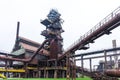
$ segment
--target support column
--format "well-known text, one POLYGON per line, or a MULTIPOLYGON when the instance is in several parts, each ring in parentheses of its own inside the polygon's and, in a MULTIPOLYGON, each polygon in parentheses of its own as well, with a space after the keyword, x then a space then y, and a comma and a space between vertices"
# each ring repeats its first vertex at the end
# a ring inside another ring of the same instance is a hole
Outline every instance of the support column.
POLYGON ((110 56, 110 60, 111 70, 113 68, 112 65, 112 56, 110 56))
POLYGON ((37 76, 35 77, 39 77, 39 63, 37 66, 37 76))
POLYGON ((41 79, 41 70, 39 70, 39 76, 41 79))
POLYGON ((47 59, 46 64, 46 68, 47 66, 46 73, 46 78, 48 78, 48 73, 49 75, 48 66, 49 68, 48 64, 49 66, 49 61, 47 59))
MULTIPOLYGON (((71 61, 70 66, 70 75, 72 80, 74 80, 74 62, 73 57, 71 57, 70 60, 71 61)), ((70 56, 73 56, 72 52, 70 55, 70 56)))
POLYGON ((48 61, 46 61, 44 67, 44 78, 48 77, 47 76, 47 72, 48 68, 47 70, 48 66, 48 61), (45 68, 45 66, 46 66, 46 67, 45 68))
POLYGON ((46 78, 46 68, 44 68, 44 78, 46 78))
POLYGON ((66 58, 66 65, 67 69, 66 74, 66 80, 70 80, 70 63, 69 56, 70 58, 70 53, 67 53, 66 58))
POLYGON ((33 70, 32 73, 33 78, 35 78, 35 72, 33 70))
POLYGON ((55 69, 54 74, 54 78, 57 78, 57 60, 55 60, 55 69))
POLYGON ((18 77, 21 78, 21 74, 19 73, 18 72, 18 77))
POLYGON ((40 68, 40 66, 38 62, 37 69, 38 69, 37 73, 37 77, 40 77, 40 72, 39 74, 40 68))
POLYGON ((62 74, 62 78, 66 77, 65 76, 65 71, 63 69, 62 74))
MULTIPOLYGON (((118 69, 118 56, 115 55, 114 57, 115 63, 114 68, 117 69, 118 69)), ((116 46, 116 40, 112 40, 113 48, 116 48, 117 44, 116 46)), ((117 54, 117 51, 114 51, 114 54, 117 54)))
POLYGON ((5 60, 5 67, 6 73, 5 71, 5 76, 8 77, 7 68, 7 60, 5 60))
POLYGON ((48 78, 48 75, 49 73, 47 69, 46 74, 46 78, 48 78))
POLYGON ((89 59, 90 63, 90 72, 92 72, 92 59, 91 58, 89 59))
POLYGON ((82 72, 82 76, 80 77, 84 78, 84 69, 83 71, 84 67, 83 56, 82 54, 81 57, 81 64, 82 72))
POLYGON ((107 67, 107 54, 105 50, 104 52, 105 60, 105 64, 104 71, 106 71, 107 67))
MULTIPOLYGON (((76 80, 76 61, 74 56, 73 59, 73 80, 76 80)), ((75 52, 73 52, 73 57, 75 54, 75 52)))
POLYGON ((54 78, 57 78, 57 70, 55 70, 54 73, 54 78))
MULTIPOLYGON (((5 70, 6 68, 5 76, 8 77, 8 70, 7 72, 8 68, 8 65, 10 65, 6 59, 5 62, 5 70)), ((6 54, 6 57, 8 57, 8 54, 6 54)))
POLYGON ((26 79, 29 75, 28 74, 28 68, 27 70, 28 63, 25 63, 25 77, 26 79))

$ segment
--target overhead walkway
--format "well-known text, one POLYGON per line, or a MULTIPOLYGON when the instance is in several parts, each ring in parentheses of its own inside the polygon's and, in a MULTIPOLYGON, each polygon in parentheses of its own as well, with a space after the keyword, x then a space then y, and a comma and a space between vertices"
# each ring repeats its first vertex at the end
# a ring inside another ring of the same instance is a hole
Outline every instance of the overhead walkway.
MULTIPOLYGON (((106 17, 97 24, 95 26, 82 36, 69 47, 63 52, 63 56, 62 54, 58 59, 59 60, 65 59, 66 57, 67 63, 67 73, 66 71, 67 76, 67 80, 70 80, 70 63, 69 59, 71 54, 74 55, 75 53, 75 51, 83 49, 88 49, 89 47, 90 46, 86 47, 86 45, 88 45, 90 43, 94 43, 95 40, 100 37, 104 35, 105 34, 109 35, 110 33, 111 35, 111 31, 120 25, 120 7, 119 7, 116 9, 106 17)), ((104 79, 100 78, 103 76, 97 76, 99 77, 95 77, 94 80, 111 80, 109 79, 104 79)), ((83 56, 80 58, 82 58, 81 65, 83 69, 83 56)), ((75 73, 74 71, 72 74, 73 75, 72 79, 74 80, 75 78, 74 72, 75 73)), ((98 72, 96 76, 100 74, 98 72)), ((114 80, 119 80, 117 79, 111 79, 114 80)), ((73 57, 73 61, 75 61, 74 59, 73 57)), ((82 73, 84 74, 83 71, 82 73)))
POLYGON ((58 58, 60 59, 64 59, 62 58, 66 56, 66 54, 74 52, 77 50, 85 49, 84 48, 85 46, 90 43, 94 43, 94 39, 95 40, 100 37, 104 35, 104 34, 108 34, 108 36, 111 32, 111 30, 112 30, 119 26, 120 24, 120 7, 119 7, 116 9, 106 17, 97 24, 85 34, 82 36, 69 47, 65 50, 63 55, 60 57, 58 58))
POLYGON ((85 56, 97 54, 100 53, 98 54, 103 53, 105 52, 103 51, 110 52, 120 50, 120 47, 115 47, 117 48, 112 48, 99 50, 95 51, 89 52, 78 54, 77 54, 71 57, 76 57, 85 56))

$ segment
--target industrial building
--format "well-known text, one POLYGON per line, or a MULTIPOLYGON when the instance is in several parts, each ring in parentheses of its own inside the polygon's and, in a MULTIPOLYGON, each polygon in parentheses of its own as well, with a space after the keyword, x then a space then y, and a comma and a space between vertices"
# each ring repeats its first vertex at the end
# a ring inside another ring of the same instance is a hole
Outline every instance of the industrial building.
MULTIPOLYGON (((0 54, 5 56, 0 56, 0 59, 5 62, 5 64, 0 66, 5 67, 0 69, 0 71, 4 73, 7 76, 12 75, 12 77, 29 77, 34 78, 32 77, 49 78, 65 78, 68 80, 73 79, 71 80, 75 80, 76 78, 76 71, 79 72, 84 76, 84 75, 89 76, 95 80, 118 80, 117 77, 119 77, 119 71, 115 70, 114 71, 106 70, 104 76, 100 71, 98 72, 93 72, 91 66, 91 59, 95 58, 96 57, 85 58, 90 60, 90 71, 88 71, 84 68, 83 64, 84 64, 83 60, 85 59, 84 56, 89 55, 93 55, 100 52, 100 51, 93 52, 89 53, 85 53, 76 55, 75 52, 78 50, 84 50, 89 49, 90 46, 86 46, 90 43, 94 43, 94 41, 105 34, 109 35, 113 29, 117 28, 120 24, 120 7, 119 7, 101 21, 91 29, 87 33, 82 36, 69 47, 65 50, 63 48, 63 41, 62 34, 64 31, 62 28, 62 24, 64 21, 60 18, 61 14, 56 10, 52 9, 47 16, 48 17, 40 22, 40 23, 44 25, 46 29, 41 32, 41 35, 45 37, 45 38, 44 42, 40 43, 30 40, 26 38, 22 37, 19 36, 19 28, 20 22, 17 23, 17 31, 15 43, 12 51, 11 54, 1 53, 3 54, 0 54), (81 65, 80 67, 76 66, 76 61, 75 57, 77 57, 78 56, 82 57, 81 58, 77 60, 81 60, 81 65), (117 74, 113 73, 116 72, 117 74), (110 75, 108 74, 111 73, 110 75)), ((105 61, 106 63, 106 58, 108 56, 104 50, 101 51, 104 52, 105 55, 103 56, 102 57, 105 57, 105 61)), ((103 66, 104 65, 100 63, 100 65, 98 69, 101 69, 103 66)), ((115 47, 111 51, 119 49, 115 47)), ((98 59, 101 56, 97 56, 98 59)), ((107 50, 110 51, 110 50, 111 49, 107 50)), ((116 55, 118 54, 113 54, 116 55)))

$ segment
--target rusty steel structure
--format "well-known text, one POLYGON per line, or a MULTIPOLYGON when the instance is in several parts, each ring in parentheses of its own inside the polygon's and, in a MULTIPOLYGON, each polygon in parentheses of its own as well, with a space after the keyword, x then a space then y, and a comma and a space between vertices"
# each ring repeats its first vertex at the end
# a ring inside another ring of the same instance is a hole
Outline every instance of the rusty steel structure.
POLYGON ((108 70, 104 73, 107 74, 108 76, 115 77, 120 77, 120 73, 119 69, 110 69, 112 70, 108 70))
MULTIPOLYGON (((104 34, 108 34, 109 35, 113 29, 114 29, 120 25, 120 7, 119 7, 111 13, 96 25, 95 26, 94 28, 90 29, 87 33, 82 36, 74 43, 68 48, 64 51, 63 52, 62 45, 63 39, 61 35, 64 31, 61 26, 61 25, 63 22, 64 21, 60 18, 61 14, 57 11, 53 9, 50 12, 45 20, 41 21, 41 25, 42 23, 46 28, 46 30, 42 31, 41 34, 42 35, 45 37, 45 40, 33 54, 31 57, 27 58, 23 58, 23 59, 11 57, 7 56, 8 57, 2 56, 0 56, 0 59, 3 60, 7 61, 8 60, 13 61, 17 61, 24 62, 25 64, 25 74, 27 75, 29 71, 28 71, 27 67, 31 61, 35 58, 37 54, 41 53, 42 54, 48 53, 50 55, 44 60, 39 60, 39 64, 37 70, 41 72, 40 76, 44 77, 50 77, 50 73, 54 78, 61 77, 61 76, 65 77, 65 74, 67 79, 67 80, 71 80, 69 79, 72 78, 72 80, 75 80, 76 78, 75 70, 77 66, 76 67, 75 61, 76 63, 75 58, 70 59, 72 58, 70 57, 75 55, 75 51, 83 49, 85 50, 89 48, 85 46, 89 44, 90 43, 94 43, 95 40, 100 37, 104 35, 104 34), (42 74, 43 72, 43 76, 42 74), (60 76, 59 75, 60 73, 60 76)), ((19 36, 19 25, 20 23, 18 21, 17 28, 18 26, 17 30, 16 39, 16 44, 18 43, 19 39, 18 34, 19 36)), ((82 68, 81 73, 83 74, 85 73, 83 69, 83 55, 81 55, 81 66, 82 68)), ((12 50, 14 51, 18 51, 19 46, 17 45, 14 46, 16 47, 12 50)), ((109 80, 107 79, 99 79, 102 80, 109 80)), ((40 72, 38 75, 35 76, 39 76, 40 72)), ((111 79, 114 80, 118 80, 116 79, 111 79)), ((99 76, 97 79, 98 80, 99 76)), ((97 75, 96 76, 97 78, 97 75)))
MULTIPOLYGON (((95 39, 96 39, 104 35, 105 34, 109 34, 112 32, 109 32, 120 25, 120 14, 119 10, 120 12, 120 7, 119 7, 111 13, 96 25, 95 26, 94 28, 93 28, 81 37, 74 43, 64 52, 63 56, 60 57, 59 59, 60 59, 64 58, 66 54, 70 54, 75 53, 76 50, 85 49, 84 47, 86 47, 84 46, 90 43, 93 43, 95 39)), ((81 59, 84 59, 82 57, 81 55, 81 59)), ((81 60, 82 66, 83 64, 83 63, 81 60)), ((68 73, 70 73, 69 71, 68 69, 68 73)), ((83 68, 83 66, 81 67, 83 68)), ((66 74, 68 75, 70 74, 66 74)), ((68 80, 70 80, 69 78, 68 80)))
POLYGON ((14 58, 2 56, 0 56, 1 61, 2 60, 8 60, 15 61, 26 62, 27 63, 32 61, 33 59, 38 53, 41 49, 45 43, 46 42, 49 40, 45 40, 43 43, 42 45, 41 43, 41 45, 38 49, 32 56, 32 57, 28 59, 24 59, 14 58))
MULTIPOLYGON (((110 58, 110 63, 109 63, 109 66, 114 66, 112 62, 112 57, 114 57, 114 56, 120 56, 120 54, 118 53, 117 54, 107 54, 113 52, 116 49, 116 51, 119 51, 120 50, 119 47, 118 48, 104 49, 105 50, 93 51, 94 52, 82 53, 82 54, 76 55, 76 57, 80 57, 79 59, 75 59, 76 61, 82 61, 83 62, 84 60, 89 60, 89 63, 90 63, 90 72, 94 72, 92 71, 92 63, 91 60, 93 60, 93 59, 98 59, 98 58, 105 58, 104 67, 105 67, 105 69, 104 70, 105 70, 105 75, 107 75, 107 76, 111 76, 111 77, 119 77, 119 69, 112 69, 112 67, 111 67, 111 69, 107 69, 107 67, 108 65, 107 65, 107 58, 110 58), (90 55, 95 55, 95 54, 98 54, 98 53, 102 55, 99 55, 99 56, 94 56, 94 57, 85 57, 90 55), (85 58, 82 58, 84 56, 85 58), (106 69, 106 70, 105 69, 106 69)), ((72 57, 75 57, 75 56, 72 56, 72 57)), ((119 63, 118 64, 119 64, 119 63)))
MULTIPOLYGON (((67 49, 64 53, 66 53, 73 52, 77 50, 84 49, 85 45, 90 44, 88 43, 93 43, 95 39, 96 39, 104 35, 105 34, 109 34, 112 32, 109 32, 120 25, 120 14, 119 10, 120 12, 120 7, 119 7, 116 9, 106 17, 97 24, 85 34, 82 36, 68 48, 67 49)), ((60 58, 64 57, 65 56, 61 56, 60 58)))

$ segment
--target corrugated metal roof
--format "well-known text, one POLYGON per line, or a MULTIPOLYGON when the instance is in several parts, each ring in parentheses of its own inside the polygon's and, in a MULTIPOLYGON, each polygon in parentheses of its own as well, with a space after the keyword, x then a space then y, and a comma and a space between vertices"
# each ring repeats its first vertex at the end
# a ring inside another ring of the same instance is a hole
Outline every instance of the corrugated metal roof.
MULTIPOLYGON (((21 46, 20 48, 19 46, 19 49, 15 51, 12 52, 12 54, 18 55, 23 54, 23 51, 20 49, 24 49, 25 50, 24 54, 26 51, 29 51, 33 53, 36 51, 37 51, 37 50, 41 44, 39 43, 26 38, 22 37, 19 36, 19 39, 17 43, 15 44, 21 46)), ((48 56, 49 54, 49 52, 43 49, 38 53, 40 54, 48 56)))
MULTIPOLYGON (((37 51, 38 47, 33 46, 25 43, 20 42, 19 44, 26 50, 33 51, 33 52, 37 51)), ((46 55, 46 56, 50 55, 48 51, 43 49, 39 51, 39 54, 46 55)))
POLYGON ((21 39, 34 44, 41 45, 41 44, 32 40, 19 36, 19 39, 21 39))
POLYGON ((24 43, 20 42, 20 45, 25 49, 30 50, 35 52, 38 48, 24 43))
POLYGON ((21 48, 21 49, 15 51, 10 54, 13 54, 15 55, 18 56, 25 53, 25 49, 21 48))

